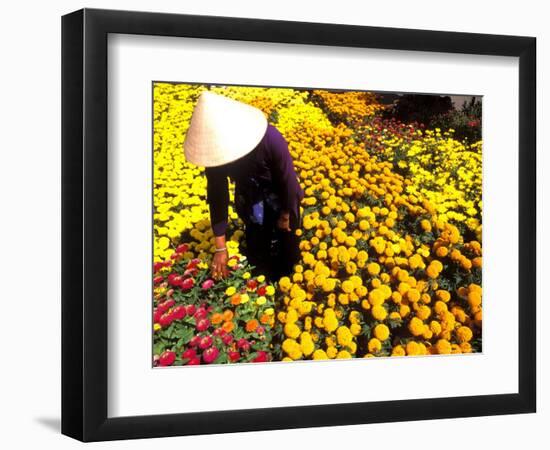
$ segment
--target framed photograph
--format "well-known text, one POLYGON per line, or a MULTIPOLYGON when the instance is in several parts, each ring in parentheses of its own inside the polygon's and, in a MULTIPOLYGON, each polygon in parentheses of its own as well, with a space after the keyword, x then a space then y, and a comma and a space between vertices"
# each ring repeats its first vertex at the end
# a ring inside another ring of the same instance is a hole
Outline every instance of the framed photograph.
POLYGON ((62 433, 83 441, 93 441, 536 412, 535 286, 536 216, 535 96, 536 38, 222 17, 83 9, 62 17, 62 433))

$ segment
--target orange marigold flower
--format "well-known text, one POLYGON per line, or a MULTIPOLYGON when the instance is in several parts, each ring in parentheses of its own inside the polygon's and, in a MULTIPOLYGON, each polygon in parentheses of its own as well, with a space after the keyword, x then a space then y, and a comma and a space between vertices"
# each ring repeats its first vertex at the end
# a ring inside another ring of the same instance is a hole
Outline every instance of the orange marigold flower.
POLYGON ((226 321, 230 321, 233 319, 234 315, 233 311, 229 310, 225 310, 223 313, 223 320, 226 321))
POLYGON ((225 332, 229 333, 233 331, 234 329, 234 322, 230 321, 227 321, 223 323, 222 328, 225 332))
POLYGON ((211 319, 211 323, 215 325, 221 323, 223 320, 223 315, 219 313, 216 313, 212 315, 211 319))
POLYGON ((246 331, 251 332, 255 331, 258 328, 259 324, 257 320, 255 319, 251 319, 253 320, 249 320, 246 324, 246 328, 245 326, 246 331))
POLYGON ((240 294, 237 293, 231 296, 231 304, 234 305, 239 305, 241 301, 241 297, 240 294))

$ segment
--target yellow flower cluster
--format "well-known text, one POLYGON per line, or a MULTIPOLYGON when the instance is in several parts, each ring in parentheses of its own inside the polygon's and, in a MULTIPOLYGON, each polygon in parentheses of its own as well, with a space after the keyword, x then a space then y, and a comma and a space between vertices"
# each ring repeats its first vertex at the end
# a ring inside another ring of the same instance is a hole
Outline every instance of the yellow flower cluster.
POLYGON ((395 161, 398 148, 401 158, 395 163, 411 177, 413 183, 407 188, 407 192, 416 195, 420 195, 435 205, 436 210, 440 217, 475 232, 478 240, 481 240, 481 219, 482 203, 481 199, 482 183, 482 141, 471 144, 454 139, 452 130, 442 132, 438 129, 422 131, 417 130, 412 140, 408 140, 401 136, 391 134, 382 141, 385 148, 384 155, 389 161, 395 161))
MULTIPOLYGON (((278 284, 275 332, 280 342, 274 342, 274 354, 284 360, 465 353, 481 350, 482 303, 481 279, 481 143, 468 146, 453 139, 451 135, 434 131, 416 132, 411 140, 386 133, 381 141, 384 153, 374 152, 368 139, 361 140, 353 124, 375 114, 382 108, 371 94, 298 91, 289 89, 212 86, 212 90, 261 108, 286 138, 305 195, 302 205, 302 225, 299 230, 301 259, 290 276, 282 278, 278 284), (350 120, 330 121, 330 115, 350 116, 350 120), (399 151, 407 156, 397 162, 392 159, 399 151)), ((162 260, 182 238, 193 243, 189 253, 208 257, 212 242, 202 171, 183 159, 182 144, 195 101, 205 86, 197 86, 157 83, 155 87, 155 259, 162 260)), ((230 251, 237 254, 243 228, 234 211, 229 210, 233 223, 230 251)))
POLYGON ((386 108, 377 101, 375 94, 369 92, 353 91, 339 91, 313 90, 312 95, 318 102, 322 108, 326 110, 336 121, 344 121, 349 124, 358 123, 362 121, 367 117, 373 116, 386 108))

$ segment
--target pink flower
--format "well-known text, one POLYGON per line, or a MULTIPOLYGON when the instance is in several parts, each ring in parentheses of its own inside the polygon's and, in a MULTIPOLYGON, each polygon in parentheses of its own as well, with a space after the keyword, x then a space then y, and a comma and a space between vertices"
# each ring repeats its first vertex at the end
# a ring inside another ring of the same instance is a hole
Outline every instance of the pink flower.
POLYGON ((199 347, 202 349, 206 349, 212 346, 213 341, 211 336, 204 336, 199 342, 199 347))
POLYGON ((241 350, 248 351, 250 348, 250 343, 245 339, 244 338, 240 338, 237 342, 237 344, 238 348, 243 349, 241 350))
POLYGON ((207 312, 205 308, 203 307, 199 307, 194 314, 194 316, 197 320, 202 319, 207 317, 207 312))
POLYGON ((159 365, 162 366, 169 366, 173 364, 176 358, 176 356, 175 352, 171 351, 164 351, 160 356, 159 361, 159 365))
POLYGON ((241 355, 240 354, 239 352, 235 351, 229 351, 228 354, 228 356, 231 362, 235 362, 239 360, 241 355))
POLYGON ((196 309, 195 305, 191 304, 186 306, 186 312, 188 316, 193 316, 195 314, 196 310, 196 309))
POLYGON ((176 253, 180 254, 188 251, 188 245, 186 244, 180 244, 176 249, 176 253))
POLYGON ((180 306, 175 307, 172 312, 172 315, 174 319, 178 320, 182 319, 186 316, 186 312, 185 307, 180 305, 180 306))
POLYGON ((212 279, 208 279, 202 283, 202 288, 203 290, 207 290, 211 288, 214 284, 214 281, 212 279))
POLYGON ((196 357, 196 350, 192 348, 187 348, 182 354, 182 358, 192 359, 192 358, 196 357))
POLYGON ((205 318, 206 319, 201 319, 197 321, 196 326, 197 331, 202 332, 200 331, 204 331, 208 329, 210 325, 210 321, 209 320, 205 318))
POLYGON ((233 341, 233 336, 230 334, 224 334, 221 339, 222 339, 222 342, 226 345, 230 345, 233 341))
POLYGON ((200 336, 196 335, 189 341, 189 345, 192 347, 194 347, 198 346, 199 342, 201 338, 200 336))
POLYGON ((192 278, 188 278, 184 280, 183 280, 180 285, 183 290, 190 290, 194 285, 194 279, 192 278))
POLYGON ((263 351, 259 351, 258 350, 257 355, 252 361, 253 362, 267 362, 268 360, 268 356, 267 352, 263 351))
POLYGON ((219 350, 215 347, 210 347, 203 352, 202 357, 204 362, 208 364, 214 362, 218 356, 219 354, 219 350))

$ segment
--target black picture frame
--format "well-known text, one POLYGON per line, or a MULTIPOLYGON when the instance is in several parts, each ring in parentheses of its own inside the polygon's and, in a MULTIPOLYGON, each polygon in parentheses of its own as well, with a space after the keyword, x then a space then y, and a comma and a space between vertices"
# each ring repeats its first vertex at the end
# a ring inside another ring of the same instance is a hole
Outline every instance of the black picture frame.
POLYGON ((82 441, 92 441, 342 425, 536 412, 536 59, 536 39, 532 37, 462 33, 254 19, 88 9, 83 9, 62 17, 62 433, 82 441), (519 266, 518 317, 519 337, 519 393, 327 405, 295 406, 273 408, 108 418, 107 347, 107 197, 107 37, 110 33, 284 43, 519 57, 519 266))

